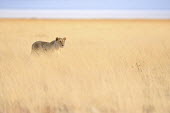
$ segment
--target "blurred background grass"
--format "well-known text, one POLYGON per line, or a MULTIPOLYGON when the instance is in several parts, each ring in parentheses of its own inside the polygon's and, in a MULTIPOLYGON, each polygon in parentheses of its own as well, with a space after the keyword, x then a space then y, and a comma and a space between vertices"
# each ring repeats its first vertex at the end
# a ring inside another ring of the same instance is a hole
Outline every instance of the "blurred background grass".
POLYGON ((138 113, 169 113, 170 109, 170 48, 170 35, 169 31, 170 27, 170 20, 152 20, 38 20, 34 19, 30 20, 14 19, 1 19, 0 22, 0 78, 0 112, 3 113, 82 113, 138 113), (67 37, 65 46, 59 54, 53 54, 37 57, 31 56, 31 44, 37 40, 48 41, 54 40, 56 36, 63 37, 67 37))

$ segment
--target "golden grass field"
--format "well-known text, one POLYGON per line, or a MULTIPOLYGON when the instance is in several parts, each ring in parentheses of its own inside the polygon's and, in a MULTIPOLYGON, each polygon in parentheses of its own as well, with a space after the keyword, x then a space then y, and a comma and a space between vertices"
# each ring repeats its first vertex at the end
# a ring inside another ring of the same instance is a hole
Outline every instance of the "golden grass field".
POLYGON ((0 19, 0 113, 170 113, 170 20, 51 20, 25 19, 0 19), (54 41, 56 36, 63 37, 67 37, 65 46, 60 52, 36 57, 31 55, 31 47, 32 43, 39 40, 46 41, 54 41))

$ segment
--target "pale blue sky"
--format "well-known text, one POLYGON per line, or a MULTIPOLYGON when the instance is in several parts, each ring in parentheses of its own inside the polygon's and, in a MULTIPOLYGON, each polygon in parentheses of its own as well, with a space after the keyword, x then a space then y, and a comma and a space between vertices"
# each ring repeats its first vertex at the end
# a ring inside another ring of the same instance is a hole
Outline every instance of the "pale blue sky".
POLYGON ((170 0, 0 0, 0 9, 75 9, 88 10, 95 9, 93 10, 99 9, 104 10, 102 9, 116 10, 114 9, 123 10, 127 10, 125 9, 132 10, 170 10, 170 0))

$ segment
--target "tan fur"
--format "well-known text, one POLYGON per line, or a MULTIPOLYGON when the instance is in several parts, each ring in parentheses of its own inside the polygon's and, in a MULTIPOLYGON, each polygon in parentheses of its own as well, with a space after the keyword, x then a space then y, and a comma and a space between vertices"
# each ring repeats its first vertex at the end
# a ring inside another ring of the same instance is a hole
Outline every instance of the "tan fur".
POLYGON ((51 41, 51 42, 37 41, 32 44, 32 53, 40 54, 41 53, 46 53, 50 51, 58 51, 59 49, 64 47, 66 38, 65 37, 63 38, 56 37, 56 40, 51 41))

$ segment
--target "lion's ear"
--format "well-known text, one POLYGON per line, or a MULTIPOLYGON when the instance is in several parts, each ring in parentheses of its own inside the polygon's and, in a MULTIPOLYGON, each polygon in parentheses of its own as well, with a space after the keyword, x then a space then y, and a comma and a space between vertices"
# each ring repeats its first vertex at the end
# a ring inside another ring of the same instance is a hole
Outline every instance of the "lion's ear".
POLYGON ((58 39, 60 38, 56 37, 56 41, 58 41, 58 39))
POLYGON ((65 40, 66 40, 66 37, 62 38, 65 40))

